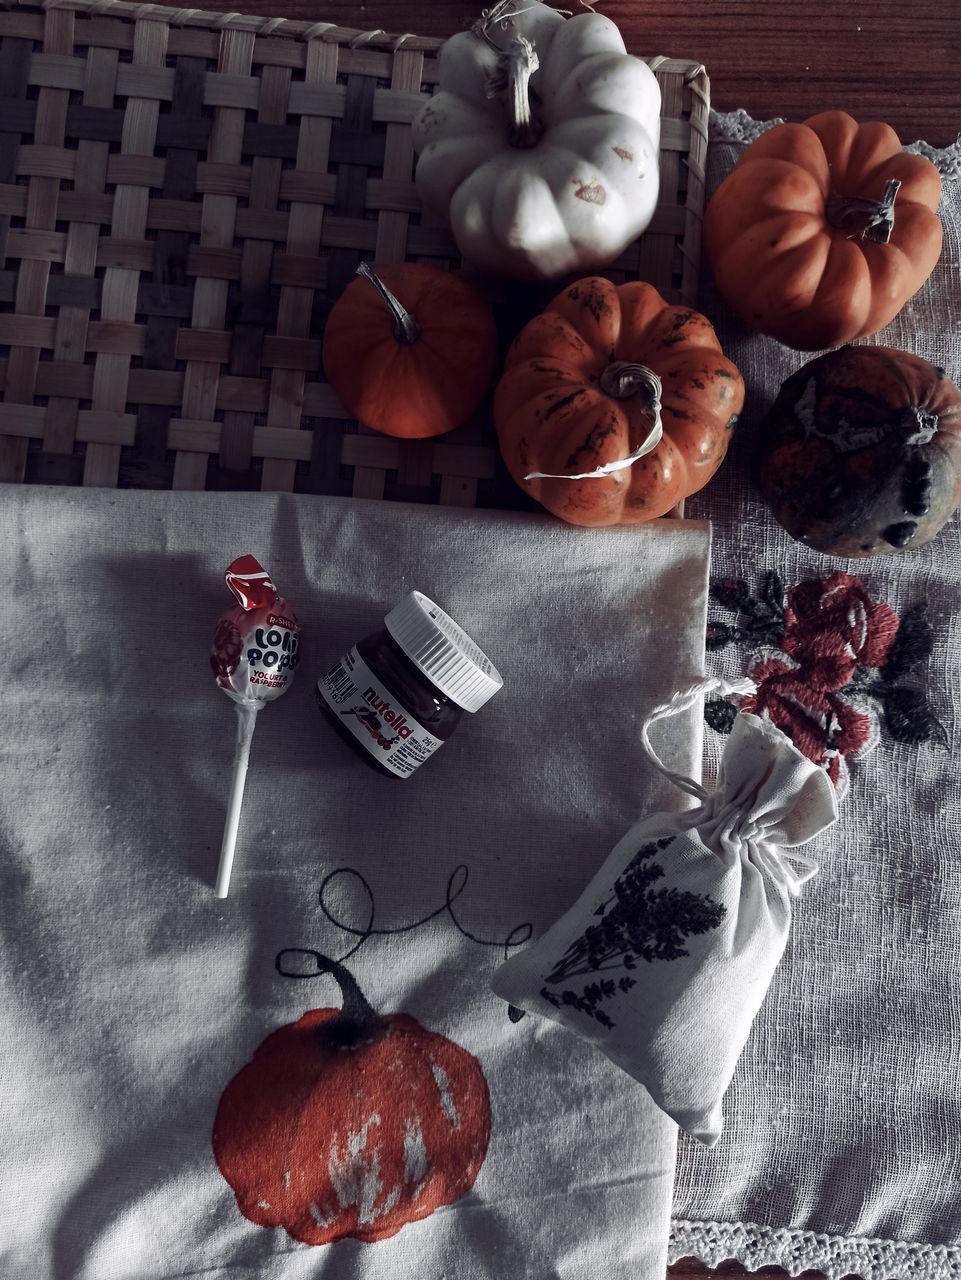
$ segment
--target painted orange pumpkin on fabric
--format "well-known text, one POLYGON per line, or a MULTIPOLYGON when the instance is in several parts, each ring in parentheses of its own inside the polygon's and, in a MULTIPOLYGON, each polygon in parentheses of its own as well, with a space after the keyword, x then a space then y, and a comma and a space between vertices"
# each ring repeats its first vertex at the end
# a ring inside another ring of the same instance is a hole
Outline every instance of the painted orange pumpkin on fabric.
POLYGON ((471 1188, 485 1158, 490 1132, 490 1097, 480 1064, 469 1052, 405 1014, 377 1015, 344 965, 313 953, 320 973, 332 973, 343 991, 343 1008, 314 1009, 268 1036, 223 1092, 213 1125, 212 1145, 219 1169, 234 1191, 240 1213, 259 1226, 285 1229, 294 1240, 321 1246, 346 1237, 373 1243, 459 1199, 471 1188))
POLYGON ((361 262, 357 274, 331 309, 324 331, 322 357, 326 378, 345 407, 358 421, 384 434, 406 439, 429 438, 449 431, 464 423, 479 406, 494 377, 497 336, 493 312, 479 292, 465 280, 449 272, 423 264, 384 264, 375 269, 361 262))
POLYGON ((754 140, 715 192, 705 212, 703 246, 719 292, 747 325, 798 350, 821 350, 873 334, 889 323, 929 277, 942 251, 942 227, 937 214, 941 185, 938 169, 924 157, 905 153, 894 129, 880 122, 860 124, 844 112, 829 110, 803 122, 777 125, 754 140))
POLYGON ((643 522, 663 515, 710 480, 723 460, 744 398, 744 383, 738 369, 725 357, 709 320, 689 307, 668 304, 652 285, 637 281, 617 286, 604 277, 585 277, 566 288, 526 325, 511 346, 493 402, 501 454, 515 482, 552 513, 577 526, 605 526, 643 522))

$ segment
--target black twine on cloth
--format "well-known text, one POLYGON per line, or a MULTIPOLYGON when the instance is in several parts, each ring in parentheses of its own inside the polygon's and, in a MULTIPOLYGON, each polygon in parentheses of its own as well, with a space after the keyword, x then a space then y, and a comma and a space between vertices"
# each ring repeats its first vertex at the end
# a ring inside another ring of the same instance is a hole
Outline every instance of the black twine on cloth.
MULTIPOLYGON (((352 935, 359 940, 335 962, 339 966, 352 957, 369 938, 410 932, 446 913, 462 936, 481 946, 503 948, 505 960, 511 950, 529 941, 534 927, 528 922, 514 927, 504 940, 482 938, 467 929, 457 917, 452 905, 466 889, 469 873, 467 865, 461 864, 454 869, 447 882, 444 902, 437 908, 411 923, 391 928, 375 928, 376 913, 374 896, 370 885, 361 873, 351 868, 340 868, 329 873, 323 880, 318 893, 320 907, 327 920, 344 932, 352 935), (367 922, 361 927, 357 927, 338 918, 328 905, 327 899, 332 882, 343 876, 353 877, 361 885, 368 902, 367 922)), ((275 957, 275 967, 281 976, 294 979, 313 978, 329 970, 320 967, 317 951, 307 948, 285 948, 275 957), (292 971, 285 967, 284 956, 313 957, 316 966, 309 972, 292 971)), ((512 1021, 519 1021, 524 1014, 510 1005, 509 1014, 512 1021)))

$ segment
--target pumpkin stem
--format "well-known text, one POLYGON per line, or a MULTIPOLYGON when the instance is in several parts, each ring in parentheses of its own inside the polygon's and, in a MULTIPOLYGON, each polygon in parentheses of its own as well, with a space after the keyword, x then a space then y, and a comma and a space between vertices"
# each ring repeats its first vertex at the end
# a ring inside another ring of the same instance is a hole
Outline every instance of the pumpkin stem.
POLYGON ((615 361, 608 365, 601 374, 599 384, 602 391, 613 398, 622 399, 629 398, 643 390, 647 391, 651 402, 650 411, 653 417, 659 413, 662 385, 658 375, 642 364, 625 361, 615 361))
POLYGON ((513 8, 514 0, 498 0, 491 8, 483 9, 479 18, 474 21, 471 26, 472 33, 478 38, 484 41, 497 52, 501 51, 500 47, 491 36, 490 31, 492 26, 499 25, 506 31, 512 26, 513 8))
POLYGON ((508 49, 499 51, 497 70, 488 78, 486 89, 488 98, 506 90, 509 94, 511 125, 510 141, 512 146, 519 148, 530 148, 536 145, 542 133, 542 127, 532 115, 529 94, 529 82, 532 75, 539 67, 539 59, 531 41, 521 34, 517 34, 513 38, 508 49))
POLYGON ((329 974, 335 979, 341 991, 342 1003, 340 1012, 330 1021, 319 1029, 325 1039, 347 1046, 365 1037, 378 1016, 364 995, 350 971, 341 963, 313 950, 301 948, 289 948, 280 952, 275 961, 275 966, 281 975, 289 978, 308 979, 329 974), (283 967, 283 957, 289 954, 312 957, 316 967, 310 972, 291 971, 283 967))
POLYGON ((648 394, 649 402, 646 411, 653 420, 652 427, 640 445, 626 457, 603 465, 590 472, 573 474, 532 472, 525 476, 525 481, 537 478, 560 478, 573 480, 604 478, 619 470, 625 469, 657 447, 663 437, 663 427, 661 417, 661 404, 662 384, 658 375, 645 366, 634 362, 614 362, 606 367, 599 380, 600 390, 615 399, 627 399, 643 390, 648 394))
POLYGON ((826 202, 825 215, 830 225, 840 230, 846 230, 862 219, 866 220, 860 232, 854 232, 862 239, 884 244, 888 243, 895 224, 894 200, 902 184, 898 179, 891 179, 887 182, 883 198, 879 201, 855 197, 846 197, 832 194, 826 202))
POLYGON ((356 274, 370 281, 377 289, 392 312, 395 322, 395 336, 397 341, 405 345, 411 345, 419 338, 420 330, 415 319, 383 283, 367 263, 362 261, 356 269, 356 274))

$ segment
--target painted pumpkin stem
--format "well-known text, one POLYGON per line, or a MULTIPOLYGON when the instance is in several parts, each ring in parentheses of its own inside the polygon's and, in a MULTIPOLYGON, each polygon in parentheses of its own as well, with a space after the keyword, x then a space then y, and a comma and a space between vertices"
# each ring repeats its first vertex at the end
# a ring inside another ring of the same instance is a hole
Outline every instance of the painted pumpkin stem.
POLYGON ((367 1000, 350 971, 341 963, 313 950, 298 948, 290 948, 280 952, 276 958, 275 965, 279 973, 288 978, 309 979, 328 974, 334 978, 340 988, 342 1000, 341 1011, 335 1018, 319 1029, 325 1039, 347 1046, 365 1038, 372 1024, 377 1021, 378 1015, 367 1000), (281 965, 283 957, 289 954, 312 957, 316 966, 314 970, 306 973, 288 970, 281 965))
POLYGON ((377 276, 368 263, 362 261, 356 269, 356 274, 370 281, 377 289, 393 314, 395 322, 395 338, 404 345, 411 345, 419 338, 420 330, 415 319, 377 276))
POLYGON ((523 35, 517 34, 513 38, 508 49, 499 51, 497 70, 489 77, 486 89, 487 97, 493 97, 506 90, 509 95, 509 104, 512 120, 510 139, 511 145, 518 148, 530 148, 536 145, 542 133, 542 127, 532 115, 529 92, 529 82, 532 75, 539 67, 539 59, 532 42, 523 35))
POLYGON ((865 220, 863 227, 855 233, 862 239, 884 244, 888 243, 894 227, 895 219, 894 200, 902 184, 898 179, 891 179, 887 182, 883 198, 879 201, 861 198, 831 195, 826 202, 825 215, 830 225, 839 230, 848 230, 861 220, 865 220))

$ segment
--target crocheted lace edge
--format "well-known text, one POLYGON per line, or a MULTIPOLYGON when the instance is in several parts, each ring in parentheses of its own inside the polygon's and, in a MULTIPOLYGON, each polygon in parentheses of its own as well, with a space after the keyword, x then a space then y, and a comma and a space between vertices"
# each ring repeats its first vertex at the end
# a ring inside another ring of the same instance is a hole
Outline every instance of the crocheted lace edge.
MULTIPOLYGON (((710 141, 738 144, 748 144, 772 127, 785 122, 780 118, 764 121, 754 120, 743 108, 722 114, 711 109, 709 124, 709 137, 710 141)), ((949 147, 937 148, 920 139, 906 146, 905 151, 926 156, 937 168, 945 179, 961 179, 961 134, 958 139, 949 147)))
POLYGON ((670 1265, 685 1257, 694 1257, 711 1268, 729 1260, 737 1261, 751 1271, 767 1266, 777 1266, 796 1277, 809 1270, 821 1271, 830 1280, 839 1280, 852 1275, 867 1280, 961 1280, 961 1248, 922 1245, 883 1240, 826 1235, 792 1228, 777 1229, 750 1223, 733 1224, 672 1219, 668 1261, 670 1265))

